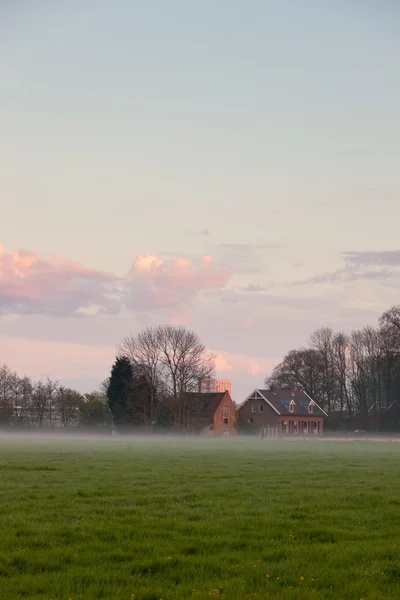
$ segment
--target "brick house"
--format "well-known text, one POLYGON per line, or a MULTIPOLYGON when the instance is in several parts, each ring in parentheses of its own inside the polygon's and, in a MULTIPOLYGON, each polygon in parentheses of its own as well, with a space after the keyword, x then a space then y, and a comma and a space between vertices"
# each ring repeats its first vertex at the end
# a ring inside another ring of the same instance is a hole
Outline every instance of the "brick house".
POLYGON ((205 393, 195 392, 186 394, 188 410, 188 429, 194 433, 198 433, 209 436, 227 436, 236 434, 236 408, 228 391, 217 393, 205 393))
POLYGON ((323 420, 328 414, 310 397, 306 393, 294 390, 272 388, 268 390, 256 389, 245 399, 238 409, 238 414, 241 420, 263 428, 271 427, 275 429, 282 435, 321 435, 323 431, 323 420))

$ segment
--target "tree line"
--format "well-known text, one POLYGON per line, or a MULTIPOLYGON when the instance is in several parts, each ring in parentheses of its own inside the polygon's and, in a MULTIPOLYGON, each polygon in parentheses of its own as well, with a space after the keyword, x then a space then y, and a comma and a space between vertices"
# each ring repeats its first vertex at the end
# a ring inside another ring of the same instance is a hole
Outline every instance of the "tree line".
POLYGON ((156 428, 186 431, 190 429, 194 419, 201 411, 201 402, 187 392, 197 392, 200 379, 214 375, 214 354, 206 349, 197 334, 182 327, 165 325, 152 328, 148 327, 136 335, 127 335, 117 349, 116 358, 109 377, 103 382, 99 391, 82 394, 51 379, 34 382, 28 376, 20 377, 5 365, 0 365, 0 427, 101 427, 120 431, 136 429, 144 431, 152 431, 156 428))
POLYGON ((111 421, 111 417, 108 407, 105 389, 83 395, 73 389, 59 385, 57 381, 48 378, 44 381, 35 382, 27 376, 20 377, 5 364, 0 364, 0 427, 6 427, 11 426, 20 428, 29 427, 37 427, 41 428, 58 426, 63 427, 108 427, 111 421))
POLYGON ((307 346, 289 352, 266 380, 267 385, 298 388, 313 398, 329 413, 338 413, 341 420, 345 415, 351 419, 357 416, 368 418, 375 416, 378 424, 380 415, 390 410, 398 401, 400 390, 400 305, 393 306, 382 314, 376 327, 368 326, 348 333, 336 332, 329 328, 320 328, 313 333, 307 346))

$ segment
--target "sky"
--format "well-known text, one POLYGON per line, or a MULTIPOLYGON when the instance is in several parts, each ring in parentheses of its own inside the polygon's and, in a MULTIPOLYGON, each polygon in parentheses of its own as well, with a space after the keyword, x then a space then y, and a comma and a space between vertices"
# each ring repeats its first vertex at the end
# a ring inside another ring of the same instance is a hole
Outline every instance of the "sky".
POLYGON ((113 0, 3 0, 0 4, 0 362, 34 378, 50 376, 83 392, 93 391, 109 373, 117 346, 124 336, 161 323, 181 324, 197 332, 207 348, 216 352, 217 376, 232 379, 234 400, 241 401, 262 382, 288 350, 306 344, 312 332, 323 325, 346 331, 374 323, 388 306, 399 303, 400 265, 400 168, 400 9, 396 1, 292 0, 113 0))

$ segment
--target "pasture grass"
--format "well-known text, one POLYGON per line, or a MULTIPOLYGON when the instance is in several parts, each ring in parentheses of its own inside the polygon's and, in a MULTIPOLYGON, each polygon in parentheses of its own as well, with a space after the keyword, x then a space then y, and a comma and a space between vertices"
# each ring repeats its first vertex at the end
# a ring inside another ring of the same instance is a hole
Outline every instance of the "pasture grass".
POLYGON ((400 599, 400 444, 358 442, 346 443, 314 441, 206 440, 91 440, 1 439, 0 444, 0 597, 6 599, 59 600, 161 600, 265 598, 308 600, 323 598, 350 600, 400 599))

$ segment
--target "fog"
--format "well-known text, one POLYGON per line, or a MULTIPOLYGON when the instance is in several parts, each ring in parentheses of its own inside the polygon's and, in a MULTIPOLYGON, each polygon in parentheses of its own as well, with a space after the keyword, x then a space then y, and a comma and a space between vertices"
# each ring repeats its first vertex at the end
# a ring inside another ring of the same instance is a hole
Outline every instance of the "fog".
POLYGON ((37 431, 15 430, 8 430, 0 432, 0 442, 8 446, 12 445, 36 448, 43 444, 48 448, 58 448, 62 447, 71 450, 98 449, 103 451, 126 450, 130 448, 137 450, 153 448, 162 451, 181 449, 200 452, 212 448, 216 448, 220 451, 226 450, 231 452, 237 450, 241 452, 248 450, 257 450, 276 451, 286 449, 308 449, 312 448, 322 453, 325 447, 331 451, 336 447, 342 450, 348 446, 366 447, 370 443, 377 444, 400 443, 400 434, 387 433, 328 433, 322 437, 268 437, 263 439, 255 435, 242 435, 227 437, 210 437, 194 435, 175 434, 153 434, 137 433, 129 434, 89 432, 66 430, 37 431))

